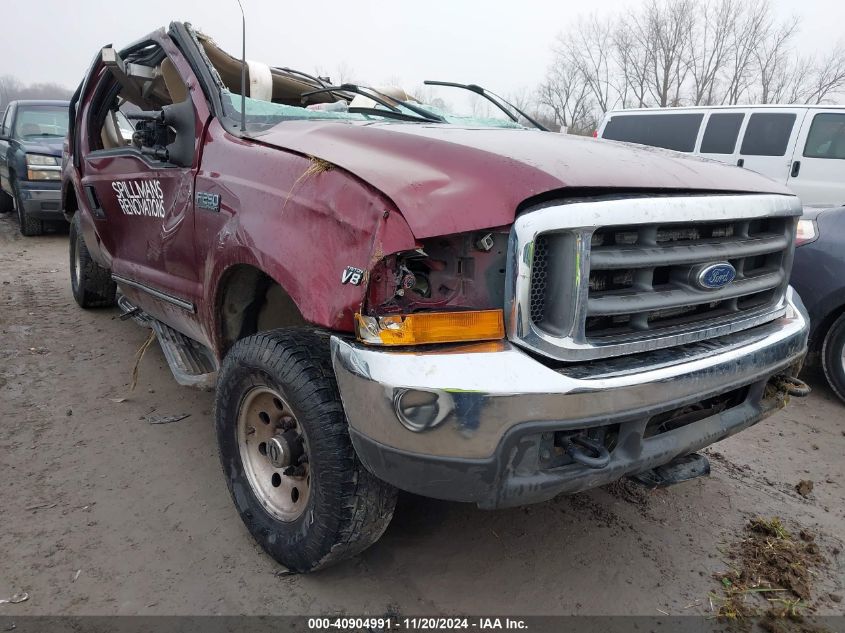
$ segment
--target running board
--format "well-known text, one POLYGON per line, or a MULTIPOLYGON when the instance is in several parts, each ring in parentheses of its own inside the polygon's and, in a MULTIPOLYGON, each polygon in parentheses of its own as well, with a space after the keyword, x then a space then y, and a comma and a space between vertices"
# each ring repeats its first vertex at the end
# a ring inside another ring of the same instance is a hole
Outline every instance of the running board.
POLYGON ((216 384, 217 376, 217 364, 209 350, 199 343, 189 338, 158 320, 151 319, 151 327, 155 333, 175 379, 179 384, 206 390, 213 390, 216 384))
POLYGON ((126 320, 131 318, 134 322, 143 327, 150 328, 151 324, 152 318, 135 306, 122 294, 118 294, 117 303, 122 313, 120 317, 121 320, 126 320))
POLYGON ((141 325, 153 329, 176 382, 181 385, 206 390, 213 390, 216 384, 218 367, 216 361, 208 348, 143 312, 121 295, 117 301, 123 313, 122 318, 131 318, 141 325))

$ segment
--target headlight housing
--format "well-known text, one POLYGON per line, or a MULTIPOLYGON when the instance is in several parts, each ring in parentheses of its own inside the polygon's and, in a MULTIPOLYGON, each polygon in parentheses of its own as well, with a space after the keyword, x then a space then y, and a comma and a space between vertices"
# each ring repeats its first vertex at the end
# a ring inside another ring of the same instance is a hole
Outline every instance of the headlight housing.
POLYGON ((819 235, 817 223, 813 220, 807 219, 801 219, 798 221, 795 241, 796 246, 801 246, 815 241, 818 239, 819 235))
POLYGON ((27 180, 60 180, 61 176, 60 158, 53 156, 27 153, 25 157, 27 169, 27 180))
POLYGON ((386 256, 369 271, 365 305, 356 318, 356 333, 360 341, 373 345, 395 346, 497 340, 505 337, 503 307, 508 233, 506 229, 433 238, 423 241, 418 249, 386 256))

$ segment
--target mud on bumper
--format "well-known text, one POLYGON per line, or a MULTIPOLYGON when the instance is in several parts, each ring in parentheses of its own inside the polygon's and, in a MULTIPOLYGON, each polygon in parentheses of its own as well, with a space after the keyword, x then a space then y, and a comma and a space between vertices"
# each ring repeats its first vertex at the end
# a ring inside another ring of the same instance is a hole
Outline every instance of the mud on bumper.
POLYGON ((790 290, 787 314, 773 322, 706 342, 581 365, 548 366, 507 341, 409 351, 386 351, 332 337, 333 362, 355 449, 365 466, 376 476, 404 490, 436 498, 474 503, 489 508, 528 504, 591 488, 667 463, 745 429, 783 406, 786 396, 768 384, 771 377, 794 368, 805 355, 809 321, 800 299, 790 290), (607 448, 611 459, 598 469, 573 461, 563 448, 573 435, 586 435, 607 448))

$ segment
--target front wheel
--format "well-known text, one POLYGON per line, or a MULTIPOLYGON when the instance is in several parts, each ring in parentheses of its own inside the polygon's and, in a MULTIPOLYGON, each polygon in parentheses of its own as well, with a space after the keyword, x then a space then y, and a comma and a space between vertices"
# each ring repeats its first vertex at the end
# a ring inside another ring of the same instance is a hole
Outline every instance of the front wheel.
POLYGON ((822 351, 822 357, 824 372, 831 387, 840 399, 845 400, 845 313, 834 322, 825 338, 822 351))
POLYGON ((220 370, 215 406, 215 417, 221 462, 232 499, 249 532, 270 555, 293 572, 306 572, 319 569, 356 555, 376 542, 388 526, 396 503, 396 490, 364 469, 353 449, 331 363, 327 336, 316 331, 292 328, 269 331, 248 337, 233 345, 220 370))
POLYGON ((14 209, 14 202, 12 196, 4 191, 0 190, 0 214, 11 213, 14 209))
POLYGON ((13 185, 13 193, 15 208, 16 206, 20 230, 21 234, 26 237, 43 235, 44 230, 43 221, 35 218, 31 217, 24 207, 20 193, 16 185, 13 185))
POLYGON ((85 243, 81 230, 79 211, 71 219, 69 234, 69 256, 71 284, 72 293, 77 304, 83 308, 110 307, 116 305, 116 285, 112 278, 109 270, 98 265, 91 256, 85 243))

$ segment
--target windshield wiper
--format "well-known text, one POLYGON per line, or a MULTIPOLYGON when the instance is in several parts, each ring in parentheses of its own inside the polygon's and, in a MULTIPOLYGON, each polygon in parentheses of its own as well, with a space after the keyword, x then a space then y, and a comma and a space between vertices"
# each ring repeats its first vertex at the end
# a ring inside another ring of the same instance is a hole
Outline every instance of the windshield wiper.
POLYGON ((498 95, 487 90, 480 86, 473 84, 463 84, 452 82, 425 80, 424 85, 430 85, 461 88, 475 93, 487 99, 495 105, 507 115, 513 122, 518 123, 520 119, 512 112, 516 112, 537 128, 543 131, 550 131, 546 127, 536 121, 531 117, 517 107, 498 95))
MULTIPOLYGON (((401 100, 391 97, 371 88, 349 83, 345 83, 337 86, 329 86, 316 90, 302 93, 301 98, 304 106, 308 96, 328 92, 350 92, 362 95, 376 102, 395 114, 398 113, 408 120, 420 120, 442 123, 446 120, 435 114, 401 100), (417 114, 418 116, 410 115, 402 112, 395 104, 399 104, 417 114)), ((377 109, 370 108, 378 113, 377 109)))
POLYGON ((382 99, 371 94, 362 88, 354 84, 344 83, 344 84, 333 86, 327 86, 323 88, 307 92, 301 94, 301 101, 304 106, 308 96, 329 92, 351 92, 365 96, 394 112, 400 112, 399 108, 382 99))
POLYGON ((407 101, 401 100, 381 92, 373 88, 366 87, 367 90, 378 94, 399 104, 426 119, 433 122, 443 123, 447 122, 445 118, 421 107, 413 104, 407 101))
POLYGON ((361 114, 369 116, 380 116, 393 119, 418 122, 429 122, 429 119, 418 116, 414 114, 410 114, 399 111, 387 110, 370 107, 349 107, 347 112, 354 114, 361 114))

